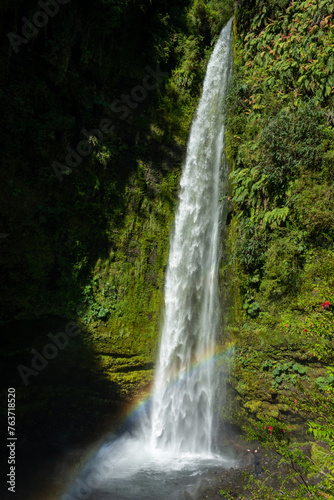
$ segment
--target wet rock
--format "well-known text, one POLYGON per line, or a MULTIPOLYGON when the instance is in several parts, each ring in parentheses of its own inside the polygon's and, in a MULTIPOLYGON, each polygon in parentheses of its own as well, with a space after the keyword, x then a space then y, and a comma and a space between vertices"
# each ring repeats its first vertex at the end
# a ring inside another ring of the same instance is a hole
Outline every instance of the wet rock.
POLYGON ((307 445, 305 445, 300 448, 303 452, 304 454, 310 458, 311 458, 312 448, 313 447, 309 444, 307 445))
POLYGON ((204 491, 210 488, 210 484, 208 480, 204 479, 201 483, 200 488, 201 491, 204 491))

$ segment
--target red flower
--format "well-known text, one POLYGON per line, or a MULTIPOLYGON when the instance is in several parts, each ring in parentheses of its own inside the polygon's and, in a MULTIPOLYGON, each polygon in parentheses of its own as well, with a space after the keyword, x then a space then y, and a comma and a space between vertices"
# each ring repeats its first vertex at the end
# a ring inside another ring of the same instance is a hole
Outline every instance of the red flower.
POLYGON ((292 432, 290 432, 290 435, 292 435, 292 432))
POLYGON ((288 325, 287 323, 286 327, 290 326, 288 325))
POLYGON ((304 329, 305 332, 307 332, 307 329, 304 329))
POLYGON ((283 433, 285 433, 285 429, 283 429, 283 433))

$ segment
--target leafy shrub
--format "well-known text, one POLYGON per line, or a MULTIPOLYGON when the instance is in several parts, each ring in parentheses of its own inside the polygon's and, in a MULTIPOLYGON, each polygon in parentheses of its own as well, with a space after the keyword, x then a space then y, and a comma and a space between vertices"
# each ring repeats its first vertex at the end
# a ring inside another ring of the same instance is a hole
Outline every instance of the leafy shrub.
POLYGON ((303 256, 304 248, 302 240, 303 234, 295 231, 290 232, 288 236, 283 237, 278 233, 271 243, 267 251, 266 258, 263 268, 264 276, 260 286, 260 291, 262 292, 264 299, 269 301, 281 299, 291 294, 295 294, 301 279, 301 270, 303 267, 304 260, 303 256))
POLYGON ((245 219, 242 224, 241 229, 241 233, 238 252, 240 260, 247 272, 251 272, 256 269, 261 268, 265 258, 266 243, 265 236, 249 219, 245 219))
POLYGON ((268 184, 268 191, 278 194, 286 187, 291 177, 296 175, 300 169, 316 169, 320 167, 322 160, 321 144, 324 137, 320 125, 324 123, 324 112, 317 109, 310 103, 291 113, 284 109, 275 116, 271 118, 268 125, 263 130, 260 141, 262 152, 261 170, 267 176, 266 180, 268 184))
POLYGON ((311 238, 329 231, 334 227, 334 187, 332 183, 327 182, 321 183, 317 183, 315 179, 309 178, 301 177, 296 185, 296 189, 298 194, 295 198, 294 204, 299 224, 305 227, 311 238))
POLYGON ((261 363, 261 367, 263 371, 268 371, 273 368, 271 373, 272 379, 272 387, 276 389, 284 382, 290 382, 296 384, 298 377, 306 378, 307 371, 307 367, 298 363, 294 363, 291 361, 285 363, 275 362, 271 360, 267 360, 261 363))
POLYGON ((334 391, 334 369, 330 367, 330 368, 327 369, 327 376, 325 377, 321 377, 321 376, 316 379, 315 382, 319 389, 325 392, 333 393, 334 391))

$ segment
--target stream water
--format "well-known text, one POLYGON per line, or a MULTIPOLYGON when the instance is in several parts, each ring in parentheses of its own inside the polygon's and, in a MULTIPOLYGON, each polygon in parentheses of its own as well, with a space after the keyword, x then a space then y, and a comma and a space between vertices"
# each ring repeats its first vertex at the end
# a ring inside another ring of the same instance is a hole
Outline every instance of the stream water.
POLYGON ((222 206, 220 199, 225 192, 223 160, 224 134, 224 102, 232 68, 232 19, 222 31, 212 54, 208 65, 201 98, 192 124, 181 181, 179 200, 171 242, 165 288, 165 316, 153 392, 149 411, 142 413, 135 427, 121 436, 106 443, 88 463, 61 500, 103 500, 176 500, 185 498, 185 491, 194 496, 202 480, 212 469, 232 466, 223 450, 216 449, 214 431, 214 405, 217 388, 215 381, 215 345, 220 324, 218 277, 222 206))

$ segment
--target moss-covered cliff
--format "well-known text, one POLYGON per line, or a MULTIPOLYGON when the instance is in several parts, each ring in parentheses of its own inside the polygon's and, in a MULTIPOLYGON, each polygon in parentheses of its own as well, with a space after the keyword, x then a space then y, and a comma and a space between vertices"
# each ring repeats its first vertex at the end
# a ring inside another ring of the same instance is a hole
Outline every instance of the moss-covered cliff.
MULTIPOLYGON (((334 89, 334 42, 333 6, 330 2, 275 0, 268 1, 238 1, 234 27, 235 75, 228 101, 227 153, 231 166, 227 254, 223 269, 229 304, 227 333, 237 349, 230 375, 230 400, 223 412, 224 416, 249 428, 255 425, 257 430, 249 431, 249 436, 271 444, 292 465, 296 457, 285 455, 283 438, 305 437, 309 422, 317 422, 328 442, 332 442, 333 403, 334 319, 334 238, 333 223, 334 133, 333 129, 334 89)), ((320 498, 320 490, 303 490, 296 493, 286 493, 282 482, 281 498, 320 498)), ((257 490, 257 498, 270 498, 274 490, 265 488, 257 490)), ((307 476, 307 458, 299 470, 307 476)), ((332 479, 328 479, 324 491, 330 492, 332 479)), ((327 455, 328 465, 333 463, 333 456, 327 455)))

